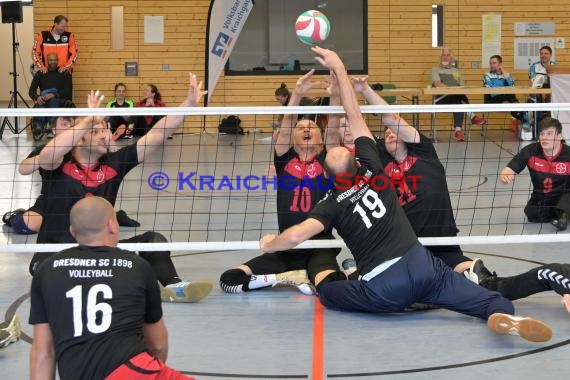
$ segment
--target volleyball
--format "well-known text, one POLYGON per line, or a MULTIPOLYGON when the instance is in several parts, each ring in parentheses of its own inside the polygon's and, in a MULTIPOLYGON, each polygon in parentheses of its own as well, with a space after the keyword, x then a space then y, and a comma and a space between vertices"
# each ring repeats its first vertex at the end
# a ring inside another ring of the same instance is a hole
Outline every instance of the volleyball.
POLYGON ((330 23, 327 17, 322 12, 315 10, 311 10, 304 12, 297 18, 295 26, 296 33, 301 42, 313 46, 317 45, 326 40, 330 32, 330 23))

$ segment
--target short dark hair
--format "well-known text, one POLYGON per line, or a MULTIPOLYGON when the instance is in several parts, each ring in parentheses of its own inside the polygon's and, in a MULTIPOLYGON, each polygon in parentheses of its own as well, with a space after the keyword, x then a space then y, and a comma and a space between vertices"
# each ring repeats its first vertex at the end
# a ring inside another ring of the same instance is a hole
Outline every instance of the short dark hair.
POLYGON ((542 120, 539 125, 539 131, 541 132, 546 129, 551 128, 555 128, 557 134, 561 134, 562 132, 562 125, 559 120, 551 117, 549 117, 542 120))
POLYGON ((497 59, 499 63, 502 63, 502 56, 500 55, 493 55, 490 57, 490 61, 492 59, 497 59))
POLYGON ((62 21, 68 22, 68 18, 66 16, 62 15, 56 15, 54 19, 54 24, 58 24, 62 21))
POLYGON ((55 128, 57 123, 57 120, 62 119, 60 120, 69 121, 72 125, 74 122, 74 118, 70 116, 58 116, 50 119, 49 123, 51 128, 55 128))
POLYGON ((281 83, 280 87, 278 87, 275 91, 275 96, 280 96, 289 97, 290 95, 290 93, 285 83, 281 83))
POLYGON ((120 82, 116 84, 114 88, 114 92, 115 91, 120 87, 124 87, 126 91, 127 87, 124 83, 120 82))
POLYGON ((549 51, 550 54, 552 54, 552 48, 550 46, 546 45, 545 45, 541 47, 539 51, 544 50, 545 50, 549 51))

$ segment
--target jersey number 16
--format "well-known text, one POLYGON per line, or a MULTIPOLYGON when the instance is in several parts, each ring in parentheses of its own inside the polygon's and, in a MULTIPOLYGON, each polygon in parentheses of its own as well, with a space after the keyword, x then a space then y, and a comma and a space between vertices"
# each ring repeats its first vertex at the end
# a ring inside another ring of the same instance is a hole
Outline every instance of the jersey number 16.
POLYGON ((80 337, 83 333, 83 322, 82 318, 83 310, 86 309, 87 319, 87 330, 94 334, 105 332, 111 326, 112 312, 112 307, 107 303, 103 302, 97 303, 97 299, 100 293, 103 299, 112 299, 113 294, 111 288, 105 284, 96 284, 91 287, 87 294, 87 300, 84 305, 83 298, 82 285, 78 285, 74 287, 66 293, 66 298, 72 298, 73 319, 74 331, 74 337, 80 337), (99 312, 101 316, 98 323, 97 315, 99 312))

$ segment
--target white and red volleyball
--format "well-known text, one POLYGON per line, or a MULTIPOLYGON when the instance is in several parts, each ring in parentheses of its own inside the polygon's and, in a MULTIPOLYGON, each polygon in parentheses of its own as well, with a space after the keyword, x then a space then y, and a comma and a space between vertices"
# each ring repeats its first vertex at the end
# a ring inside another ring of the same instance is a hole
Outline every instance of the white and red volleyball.
POLYGON ((329 35, 330 31, 330 23, 327 17, 322 12, 315 10, 304 11, 297 19, 295 26, 296 33, 299 39, 304 43, 313 46, 318 45, 325 41, 329 35))

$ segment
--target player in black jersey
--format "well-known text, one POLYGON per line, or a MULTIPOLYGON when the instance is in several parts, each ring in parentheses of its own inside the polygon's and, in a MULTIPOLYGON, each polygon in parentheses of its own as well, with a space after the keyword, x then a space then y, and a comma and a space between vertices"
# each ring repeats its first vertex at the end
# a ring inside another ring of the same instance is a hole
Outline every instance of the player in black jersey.
POLYGON ((168 351, 167 333, 162 317, 160 293, 155 274, 147 261, 130 252, 116 248, 120 232, 112 205, 105 198, 89 197, 76 202, 71 209, 71 233, 80 245, 60 252, 45 260, 32 280, 31 293, 31 305, 29 323, 35 326, 30 362, 32 379, 55 379, 56 362, 61 379, 145 379, 151 378, 190 379, 164 364, 168 351))
POLYGON ((570 147, 563 143, 562 126, 556 118, 544 118, 539 126, 540 131, 539 142, 528 145, 519 152, 500 173, 500 180, 505 184, 510 184, 514 182, 516 174, 520 173, 524 168, 528 167, 533 187, 533 192, 524 210, 529 222, 538 223, 549 222, 559 230, 566 230, 570 208, 570 147))
MULTIPOLYGON (((458 230, 456 226, 447 185, 445 170, 439 159, 431 141, 412 127, 402 118, 397 115, 384 113, 381 118, 387 127, 385 140, 375 136, 377 146, 385 173, 397 183, 395 187, 398 193, 399 202, 418 237, 437 237, 456 236, 458 230)), ((553 263, 534 268, 525 273, 509 277, 497 277, 496 273, 492 273, 485 267, 480 259, 472 260, 465 256, 458 245, 452 246, 432 246, 428 247, 433 254, 458 273, 464 273, 467 278, 491 290, 499 291, 503 296, 511 300, 519 299, 544 291, 555 291, 563 297, 562 303, 570 313, 570 264, 553 263)), ((365 78, 352 78, 354 90, 363 94, 369 105, 385 105, 384 100, 369 87, 365 78)), ((344 119, 339 129, 339 134, 344 137, 343 145, 354 153, 354 144, 349 127, 344 119)))
MULTIPOLYGON (((328 181, 324 176, 323 164, 326 154, 321 128, 313 121, 301 116, 299 120, 295 119, 290 114, 283 117, 275 146, 274 163, 279 184, 277 192, 277 202, 278 224, 280 232, 305 220, 311 210, 326 192, 328 181)), ((323 275, 333 273, 341 279, 346 279, 345 273, 340 272, 336 258, 341 249, 301 249, 290 255, 279 253, 264 254, 222 274, 220 278, 221 289, 229 293, 239 293, 280 284, 293 285, 306 294, 315 294, 312 285, 323 275)), ((298 106, 303 96, 317 84, 311 81, 314 69, 297 80, 295 89, 290 96, 288 106, 298 106)), ((327 229, 314 238, 321 239, 333 239, 331 230, 327 229)))
MULTIPOLYGON (((69 210, 79 200, 87 196, 102 196, 114 205, 123 178, 129 171, 147 158, 179 127, 183 124, 184 115, 163 117, 145 137, 138 140, 136 144, 127 146, 114 152, 109 152, 110 132, 102 118, 86 117, 71 128, 59 134, 43 148, 39 156, 39 161, 43 171, 43 188, 45 197, 43 222, 37 237, 37 243, 67 243, 75 242, 69 231, 69 210)), ((168 252, 140 252, 141 257, 148 261, 155 270, 159 281, 164 287, 162 295, 164 301, 185 302, 195 302, 206 296, 213 289, 210 281, 182 281, 178 275, 168 252)), ((196 106, 204 93, 195 76, 191 74, 188 96, 181 106, 196 106)), ((127 243, 151 243, 168 241, 163 235, 153 231, 143 233, 121 241, 127 243)), ((45 253, 36 253, 30 264, 30 272, 34 274, 40 262, 50 255, 45 253)), ((103 99, 97 93, 91 92, 88 97, 88 104, 91 108, 98 107, 103 99)))
POLYGON ((318 62, 334 71, 339 81, 342 104, 345 109, 355 141, 358 162, 346 148, 338 147, 329 150, 325 162, 326 171, 334 178, 335 186, 313 210, 305 221, 286 230, 277 237, 270 235, 261 238, 260 243, 263 252, 283 251, 295 246, 326 229, 334 226, 353 254, 363 281, 328 281, 326 277, 316 284, 321 301, 327 307, 350 311, 387 312, 399 312, 416 302, 432 304, 469 315, 488 320, 488 326, 497 333, 515 332, 530 341, 548 341, 553 333, 548 326, 537 320, 512 316, 514 309, 512 303, 497 292, 490 291, 473 283, 464 277, 454 272, 419 243, 394 191, 375 180, 384 176, 376 144, 362 117, 352 86, 342 62, 334 52, 313 46, 318 62))
MULTIPOLYGON (((40 195, 32 206, 28 210, 18 209, 5 213, 2 219, 7 226, 11 227, 14 233, 19 234, 34 234, 38 232, 42 223, 43 206, 44 198, 41 190, 40 195)), ((30 175, 38 170, 42 173, 39 163, 39 154, 45 145, 39 145, 18 165, 18 172, 23 175, 30 175)), ((73 125, 73 118, 68 116, 61 116, 53 119, 50 123, 52 124, 50 128, 56 134, 68 129, 73 125)), ((135 220, 129 218, 125 211, 119 210, 117 213, 117 218, 120 226, 131 227, 138 227, 141 225, 135 220)), ((114 145, 111 150, 118 148, 114 145)))

